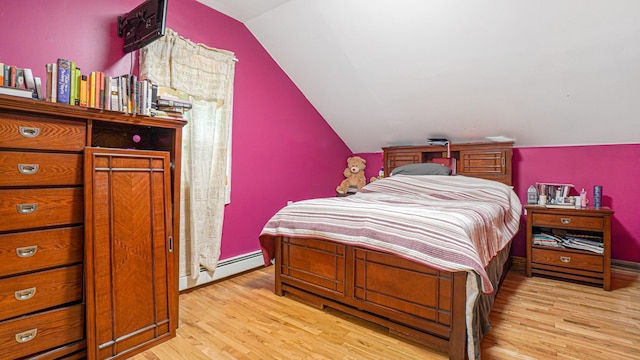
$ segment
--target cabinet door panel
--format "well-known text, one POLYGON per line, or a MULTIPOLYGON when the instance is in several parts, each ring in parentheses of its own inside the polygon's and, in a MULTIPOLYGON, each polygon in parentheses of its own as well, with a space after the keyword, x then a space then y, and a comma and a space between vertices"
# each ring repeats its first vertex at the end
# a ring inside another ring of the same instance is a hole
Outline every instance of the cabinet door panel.
POLYGON ((165 152, 108 149, 87 149, 85 168, 89 169, 91 182, 87 182, 87 220, 86 259, 90 262, 87 287, 88 345, 90 358, 126 358, 129 350, 135 347, 152 344, 162 338, 172 336, 171 331, 175 328, 169 312, 174 297, 169 295, 169 289, 173 289, 173 255, 168 246, 168 238, 172 236, 170 186, 170 165, 169 154, 165 152))

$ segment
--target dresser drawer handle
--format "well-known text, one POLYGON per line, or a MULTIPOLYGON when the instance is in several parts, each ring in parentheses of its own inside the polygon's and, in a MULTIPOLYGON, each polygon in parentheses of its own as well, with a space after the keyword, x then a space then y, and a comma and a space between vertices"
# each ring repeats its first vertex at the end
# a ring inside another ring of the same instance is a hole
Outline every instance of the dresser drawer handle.
POLYGON ((18 164, 18 169, 21 174, 28 175, 32 175, 38 172, 39 168, 39 164, 18 164))
POLYGON ((38 204, 36 203, 32 204, 19 204, 16 206, 17 208, 18 213, 23 214, 30 214, 36 211, 38 204))
POLYGON ((15 335, 15 338, 18 343, 25 343, 34 339, 37 334, 37 328, 35 328, 15 335))
POLYGON ((24 247, 16 248, 16 253, 18 257, 25 258, 30 257, 36 254, 37 250, 37 246, 27 246, 29 247, 24 247))
POLYGON ((35 127, 31 127, 19 126, 19 134, 26 138, 33 138, 37 137, 40 133, 40 128, 35 127))
POLYGON ((571 220, 571 218, 561 218, 560 220, 562 224, 566 224, 564 225, 570 224, 571 220))
POLYGON ((21 290, 15 292, 15 298, 20 301, 27 300, 31 298, 35 295, 36 291, 36 287, 32 287, 32 288, 21 290))
POLYGON ((569 263, 571 260, 571 258, 566 256, 561 256, 560 259, 563 263, 569 263))

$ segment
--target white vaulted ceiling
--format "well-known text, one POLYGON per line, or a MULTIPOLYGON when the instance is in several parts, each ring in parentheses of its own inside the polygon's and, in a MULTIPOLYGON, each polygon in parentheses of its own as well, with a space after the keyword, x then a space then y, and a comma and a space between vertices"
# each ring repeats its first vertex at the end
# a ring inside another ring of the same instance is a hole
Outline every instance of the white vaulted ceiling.
POLYGON ((516 146, 578 145, 640 142, 640 0, 634 0, 218 0, 197 0, 244 23, 353 152, 377 152, 382 146, 425 143, 427 137, 447 137, 455 141, 481 140, 488 136, 503 136, 516 139, 516 146))

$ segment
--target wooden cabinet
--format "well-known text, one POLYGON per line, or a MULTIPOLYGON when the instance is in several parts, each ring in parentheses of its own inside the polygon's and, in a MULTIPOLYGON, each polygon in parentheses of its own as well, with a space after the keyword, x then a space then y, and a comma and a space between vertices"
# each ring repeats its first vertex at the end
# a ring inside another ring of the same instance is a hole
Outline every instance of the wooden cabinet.
POLYGON ((527 263, 526 272, 528 277, 537 274, 600 285, 606 290, 610 290, 611 231, 610 226, 613 211, 607 207, 576 209, 557 209, 540 206, 528 205, 524 207, 527 213, 527 234, 526 238, 527 252, 527 263), (536 244, 533 237, 537 234, 548 234, 565 239, 574 237, 596 242, 602 249, 601 253, 578 248, 545 246, 536 244))
POLYGON ((85 152, 85 191, 87 199, 85 228, 88 237, 86 242, 87 288, 87 317, 94 320, 87 328, 90 340, 94 338, 98 349, 96 359, 125 358, 137 346, 152 346, 171 337, 176 325, 176 319, 169 315, 174 299, 170 294, 177 280, 173 274, 173 234, 171 221, 170 170, 169 152, 88 148, 85 152))
MULTIPOLYGON (((498 181, 506 184, 511 185, 512 142, 480 142, 476 143, 450 144, 450 156, 456 159, 456 174, 464 175, 498 181)), ((447 151, 446 146, 438 146, 424 145, 422 146, 400 146, 383 148, 385 176, 389 176, 392 170, 403 165, 432 162, 436 158, 446 157, 447 151)))
POLYGON ((183 121, 139 116, 0 95, 0 257, 0 358, 79 359, 126 358, 175 335, 178 316, 177 253, 179 217, 180 150, 183 121))

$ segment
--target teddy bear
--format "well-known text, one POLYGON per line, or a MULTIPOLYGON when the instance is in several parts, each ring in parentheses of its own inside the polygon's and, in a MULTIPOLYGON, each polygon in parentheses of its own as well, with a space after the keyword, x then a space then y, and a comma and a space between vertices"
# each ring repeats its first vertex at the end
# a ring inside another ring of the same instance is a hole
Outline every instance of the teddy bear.
POLYGON ((343 172, 345 179, 341 183, 336 189, 337 193, 342 194, 347 193, 350 187, 355 188, 359 191, 366 185, 366 179, 364 174, 364 170, 366 166, 366 160, 362 159, 363 158, 356 156, 347 158, 347 167, 343 172))

